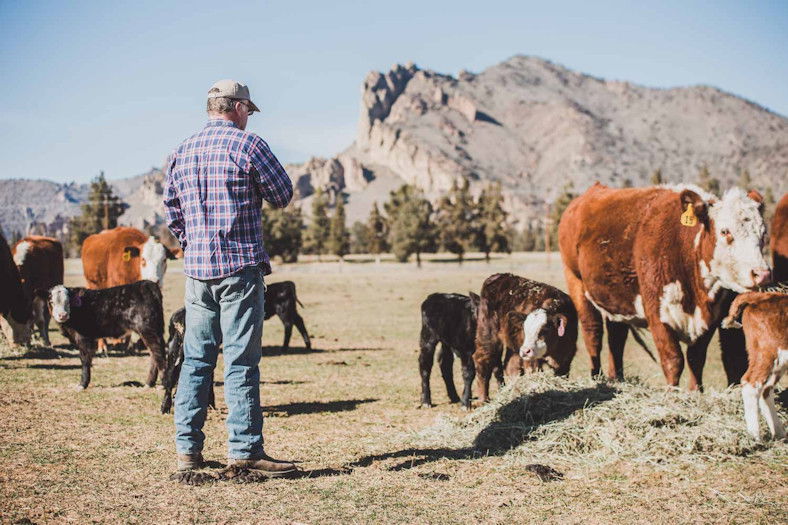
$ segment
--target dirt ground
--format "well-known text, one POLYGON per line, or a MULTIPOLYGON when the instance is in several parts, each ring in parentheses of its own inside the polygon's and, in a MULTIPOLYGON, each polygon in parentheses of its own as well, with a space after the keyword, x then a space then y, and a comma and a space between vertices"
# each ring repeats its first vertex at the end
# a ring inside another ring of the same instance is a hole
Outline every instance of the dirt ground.
MULTIPOLYGON (((264 403, 266 451, 274 457, 299 460, 306 473, 303 478, 243 484, 227 481, 193 487, 168 480, 175 467, 172 416, 159 414, 161 390, 142 388, 148 364, 148 355, 96 357, 91 386, 83 392, 76 389, 80 371, 78 356, 51 325, 54 350, 38 347, 20 356, 5 345, 0 352, 0 518, 3 522, 232 523, 536 523, 788 523, 786 444, 767 444, 770 453, 659 463, 620 462, 600 469, 567 469, 562 480, 542 481, 506 450, 482 454, 444 447, 420 446, 418 432, 445 418, 460 420, 470 416, 449 403, 436 366, 432 381, 434 409, 420 409, 417 359, 421 301, 431 292, 477 292, 487 275, 506 270, 565 288, 558 255, 516 254, 491 261, 471 260, 461 266, 436 257, 421 268, 385 262, 311 263, 279 266, 268 281, 295 280, 315 350, 306 352, 296 331, 289 352, 281 352, 282 328, 277 318, 265 323, 260 392, 264 403)), ((209 413, 205 457, 217 468, 226 463, 221 357, 216 376, 218 410, 209 413)), ((626 373, 659 390, 664 384, 660 368, 631 340, 625 353, 626 373)), ((170 265, 164 288, 166 316, 182 305, 184 278, 180 261, 170 265)), ((710 348, 705 377, 708 391, 726 387, 716 339, 710 348)), ((570 377, 587 377, 590 368, 582 342, 570 377)), ((83 285, 79 261, 67 261, 67 285, 83 285)), ((455 382, 460 386, 460 371, 455 363, 455 382)))

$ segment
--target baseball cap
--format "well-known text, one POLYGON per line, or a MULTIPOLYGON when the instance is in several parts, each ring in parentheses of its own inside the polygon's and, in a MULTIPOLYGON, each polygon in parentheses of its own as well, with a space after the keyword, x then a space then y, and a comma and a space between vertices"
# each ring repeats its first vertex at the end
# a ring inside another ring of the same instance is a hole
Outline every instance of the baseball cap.
POLYGON ((259 113, 259 109, 251 100, 248 87, 246 85, 230 79, 225 79, 214 83, 209 90, 208 95, 208 99, 225 97, 234 99, 249 100, 250 109, 259 113))

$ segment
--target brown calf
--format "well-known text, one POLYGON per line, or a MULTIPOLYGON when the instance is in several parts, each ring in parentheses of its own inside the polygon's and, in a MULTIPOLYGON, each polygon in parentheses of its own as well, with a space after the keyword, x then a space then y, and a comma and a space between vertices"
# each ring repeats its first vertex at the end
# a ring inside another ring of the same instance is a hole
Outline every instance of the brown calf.
POLYGON ((770 245, 772 253, 774 278, 776 282, 788 281, 788 194, 785 194, 778 203, 771 225, 771 236, 770 245))
POLYGON ((728 317, 722 322, 725 327, 743 327, 749 361, 748 369, 742 379, 742 393, 747 430, 755 439, 759 439, 759 408, 765 419, 771 433, 775 439, 785 438, 785 430, 774 406, 774 388, 788 367, 788 294, 765 292, 753 292, 740 295, 732 303, 728 317))
POLYGON ((500 366, 502 351, 506 350, 504 365, 509 375, 519 375, 524 367, 532 369, 546 362, 559 376, 568 374, 571 362, 576 352, 577 326, 577 313, 568 295, 554 287, 511 274, 492 274, 483 284, 478 312, 474 359, 479 380, 479 400, 485 403, 489 397, 489 381, 494 370, 500 366))
POLYGON ((48 331, 50 315, 46 302, 36 292, 45 291, 59 284, 63 284, 64 274, 64 262, 63 249, 61 243, 53 238, 41 236, 27 236, 16 243, 12 248, 12 253, 21 277, 23 285, 32 299, 32 305, 33 321, 38 328, 41 339, 45 345, 50 346, 48 331))

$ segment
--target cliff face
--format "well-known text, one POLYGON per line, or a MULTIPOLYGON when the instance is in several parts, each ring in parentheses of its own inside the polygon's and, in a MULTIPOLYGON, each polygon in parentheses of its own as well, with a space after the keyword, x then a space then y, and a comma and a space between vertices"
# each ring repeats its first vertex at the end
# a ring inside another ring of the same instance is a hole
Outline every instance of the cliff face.
POLYGON ((365 194, 362 200, 372 202, 369 188, 379 175, 418 185, 434 198, 448 189, 457 177, 469 177, 476 192, 485 181, 501 181, 509 210, 523 219, 543 212, 545 204, 551 202, 569 181, 579 192, 597 180, 610 185, 647 185, 651 173, 659 167, 667 181, 694 181, 703 164, 726 186, 735 182, 744 168, 750 171, 755 188, 771 186, 777 196, 788 189, 788 120, 745 100, 708 86, 656 90, 624 82, 607 81, 581 74, 537 58, 517 56, 477 74, 462 71, 456 78, 409 65, 396 65, 387 73, 370 72, 363 82, 358 132, 355 142, 334 159, 314 159, 290 169, 297 174, 303 197, 319 184, 349 193, 351 205, 357 194, 365 194))
MULTIPOLYGON (((736 182, 742 169, 749 170, 755 189, 770 187, 778 197, 788 189, 788 120, 743 99, 707 86, 655 90, 625 82, 609 81, 575 72, 536 57, 515 56, 478 74, 462 71, 455 77, 420 68, 413 64, 396 65, 386 73, 370 72, 363 81, 357 137, 349 147, 332 158, 312 158, 305 163, 286 166, 308 214, 310 196, 318 186, 327 189, 330 195, 348 194, 348 221, 364 219, 373 203, 386 201, 389 191, 406 182, 416 184, 434 199, 447 190, 456 178, 467 177, 476 193, 488 180, 503 184, 506 206, 520 224, 544 214, 545 208, 570 181, 578 193, 597 180, 610 185, 648 185, 651 172, 660 167, 666 181, 694 181, 703 164, 726 187, 736 182)), ((44 181, 0 180, 0 224, 9 235, 38 220, 50 225, 76 213, 87 192, 86 185, 60 184, 44 181)), ((120 222, 140 227, 161 222, 163 214, 161 202, 162 173, 155 169, 139 176, 112 182, 120 196, 130 205, 120 222)))

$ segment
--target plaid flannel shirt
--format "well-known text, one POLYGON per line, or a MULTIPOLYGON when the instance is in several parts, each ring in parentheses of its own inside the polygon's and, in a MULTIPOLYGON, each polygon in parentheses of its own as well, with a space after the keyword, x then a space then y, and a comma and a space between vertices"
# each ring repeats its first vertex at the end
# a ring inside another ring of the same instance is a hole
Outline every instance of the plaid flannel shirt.
POLYGON ((253 133, 241 130, 228 120, 211 119, 204 129, 184 141, 167 159, 164 195, 165 214, 168 227, 178 239, 184 251, 184 273, 188 276, 202 281, 230 276, 247 266, 260 265, 267 274, 271 272, 269 258, 263 246, 261 211, 263 199, 276 207, 284 207, 290 202, 293 192, 292 182, 279 162, 262 139, 253 133))

